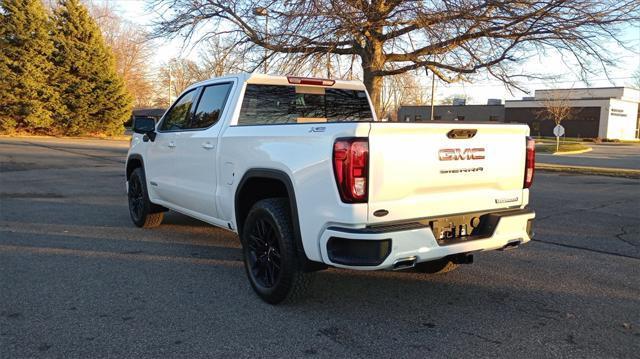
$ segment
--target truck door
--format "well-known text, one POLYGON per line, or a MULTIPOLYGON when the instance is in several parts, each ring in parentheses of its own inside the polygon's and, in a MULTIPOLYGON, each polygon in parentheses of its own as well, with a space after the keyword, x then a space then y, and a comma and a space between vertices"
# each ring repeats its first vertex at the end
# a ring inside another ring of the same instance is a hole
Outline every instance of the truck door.
POLYGON ((180 196, 178 185, 178 180, 183 174, 176 170, 175 164, 180 161, 178 152, 180 139, 187 127, 194 106, 192 106, 198 91, 194 89, 183 94, 163 117, 157 128, 157 133, 155 141, 149 141, 147 144, 148 148, 144 158, 145 171, 147 182, 147 186, 151 200, 158 199, 173 204, 177 204, 180 196))
POLYGON ((176 180, 181 194, 176 203, 180 207, 208 217, 217 218, 218 214, 216 207, 218 137, 224 121, 220 121, 233 83, 228 81, 204 86, 201 90, 199 98, 194 104, 195 109, 187 126, 187 130, 181 133, 177 143, 177 152, 178 160, 173 164, 177 172, 181 174, 176 180))

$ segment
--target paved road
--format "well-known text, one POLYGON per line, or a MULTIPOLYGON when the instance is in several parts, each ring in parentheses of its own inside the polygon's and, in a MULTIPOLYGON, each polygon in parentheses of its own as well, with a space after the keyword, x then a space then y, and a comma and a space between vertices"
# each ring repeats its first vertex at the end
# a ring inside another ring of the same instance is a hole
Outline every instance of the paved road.
POLYGON ((161 228, 143 231, 130 224, 123 187, 122 161, 127 143, 0 138, 0 358, 45 357, 86 357, 356 357, 636 357, 640 349, 640 181, 627 179, 538 173, 532 199, 539 216, 536 241, 513 251, 477 254, 476 263, 443 276, 393 272, 366 273, 332 270, 320 273, 308 299, 296 304, 275 307, 262 303, 249 288, 240 260, 239 243, 234 235, 170 212, 161 228))
POLYGON ((537 153, 537 161, 542 163, 569 165, 604 167, 631 169, 640 169, 640 145, 636 144, 589 144, 593 151, 580 154, 566 155, 556 155, 537 153))

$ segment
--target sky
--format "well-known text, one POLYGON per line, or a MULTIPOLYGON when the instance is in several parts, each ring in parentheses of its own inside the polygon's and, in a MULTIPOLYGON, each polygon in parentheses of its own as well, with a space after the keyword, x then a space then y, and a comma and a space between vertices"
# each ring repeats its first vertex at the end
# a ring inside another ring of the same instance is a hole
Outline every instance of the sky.
MULTIPOLYGON (((607 68, 608 76, 604 73, 597 74, 590 77, 588 84, 579 80, 578 74, 574 73, 576 67, 565 64, 560 56, 552 51, 531 58, 519 66, 531 73, 540 73, 551 75, 555 80, 531 80, 522 82, 523 87, 530 92, 526 93, 516 90, 509 91, 500 81, 480 78, 471 83, 462 83, 446 84, 436 80, 436 100, 452 96, 462 95, 468 98, 467 103, 484 104, 490 98, 506 100, 518 99, 524 96, 533 96, 534 89, 623 86, 632 82, 633 72, 640 70, 640 23, 635 23, 627 26, 623 31, 622 37, 626 45, 632 47, 634 51, 629 51, 619 46, 613 41, 606 45, 610 52, 618 56, 618 66, 607 68)), ((93 0, 97 2, 108 2, 112 4, 122 17, 134 23, 144 26, 150 26, 157 15, 152 10, 147 8, 147 3, 143 0, 93 0)), ((183 40, 179 39, 158 41, 156 54, 153 61, 155 66, 159 66, 174 57, 182 57, 197 60, 198 48, 183 50, 183 40)), ((425 76, 419 79, 419 84, 430 91, 431 83, 430 79, 425 76)))

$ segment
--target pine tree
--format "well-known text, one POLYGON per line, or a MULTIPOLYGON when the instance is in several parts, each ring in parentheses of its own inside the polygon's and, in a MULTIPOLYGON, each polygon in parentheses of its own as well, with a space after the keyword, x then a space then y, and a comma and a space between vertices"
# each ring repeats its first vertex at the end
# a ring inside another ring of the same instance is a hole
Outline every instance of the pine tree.
POLYGON ((53 46, 50 37, 50 25, 47 12, 40 0, 0 0, 0 132, 18 132, 48 133, 53 122, 52 110, 56 103, 56 93, 49 83, 49 77, 52 72, 52 65, 49 58, 53 50, 53 46))
POLYGON ((64 133, 69 135, 92 134, 122 134, 123 124, 131 114, 132 100, 123 83, 116 73, 114 58, 110 50, 105 43, 98 27, 79 0, 60 0, 53 16, 54 22, 53 41, 55 47, 52 58, 56 67, 53 82, 60 95, 62 108, 58 113, 64 133))

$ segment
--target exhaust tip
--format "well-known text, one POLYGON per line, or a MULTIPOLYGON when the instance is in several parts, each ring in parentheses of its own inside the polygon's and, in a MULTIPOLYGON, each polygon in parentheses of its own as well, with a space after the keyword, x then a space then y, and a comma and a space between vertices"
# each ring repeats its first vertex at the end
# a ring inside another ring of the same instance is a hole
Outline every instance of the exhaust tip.
POLYGON ((395 261, 392 268, 394 270, 400 270, 412 268, 415 266, 417 260, 417 256, 412 256, 410 257, 402 258, 395 261))
POLYGON ((517 240, 508 243, 503 247, 499 250, 506 251, 504 250, 509 250, 517 248, 522 242, 521 240, 517 240))

